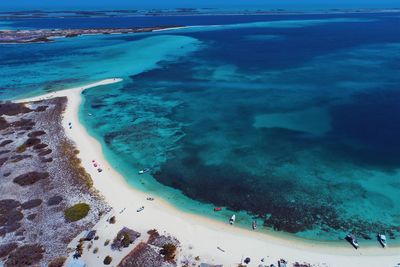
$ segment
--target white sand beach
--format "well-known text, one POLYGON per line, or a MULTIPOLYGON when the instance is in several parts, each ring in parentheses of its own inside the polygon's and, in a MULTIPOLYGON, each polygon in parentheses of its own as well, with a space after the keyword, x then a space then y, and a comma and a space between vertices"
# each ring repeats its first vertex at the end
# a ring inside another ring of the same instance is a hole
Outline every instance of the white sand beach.
MULTIPOLYGON (((265 258, 264 264, 277 264, 277 260, 282 258, 288 261, 290 267, 295 262, 306 262, 316 266, 396 266, 400 261, 400 248, 389 248, 383 249, 378 246, 374 247, 362 247, 357 250, 353 249, 350 245, 337 247, 319 242, 313 243, 286 239, 273 235, 263 234, 243 229, 196 215, 188 214, 177 209, 168 203, 156 197, 154 201, 145 200, 150 196, 129 186, 122 176, 107 162, 103 154, 101 145, 94 137, 90 136, 79 120, 78 111, 82 100, 81 92, 86 89, 99 86, 96 90, 102 90, 102 85, 120 82, 122 79, 108 79, 82 87, 63 90, 33 98, 20 100, 19 102, 31 101, 61 96, 65 96, 69 99, 63 118, 63 125, 67 135, 76 145, 80 151, 78 155, 87 171, 91 175, 95 187, 105 199, 114 209, 113 213, 116 217, 116 224, 110 224, 106 221, 112 214, 107 214, 95 227, 100 238, 93 244, 99 248, 97 255, 85 250, 81 259, 89 266, 103 266, 104 256, 111 255, 113 260, 110 266, 116 266, 122 258, 131 251, 132 246, 119 252, 104 246, 105 240, 114 238, 119 230, 125 226, 142 233, 141 240, 146 240, 147 236, 146 232, 151 229, 156 229, 161 233, 168 233, 178 238, 181 243, 181 250, 179 254, 178 265, 183 258, 200 256, 200 262, 206 262, 210 264, 222 264, 226 266, 237 266, 245 257, 250 257, 252 262, 247 266, 257 266, 262 263, 260 259, 265 258), (92 160, 96 160, 103 170, 100 174, 93 166, 92 160), (143 211, 136 212, 141 205, 145 207, 143 211), (68 128, 71 122, 72 129, 68 128)), ((69 246, 76 247, 76 239, 69 246)))

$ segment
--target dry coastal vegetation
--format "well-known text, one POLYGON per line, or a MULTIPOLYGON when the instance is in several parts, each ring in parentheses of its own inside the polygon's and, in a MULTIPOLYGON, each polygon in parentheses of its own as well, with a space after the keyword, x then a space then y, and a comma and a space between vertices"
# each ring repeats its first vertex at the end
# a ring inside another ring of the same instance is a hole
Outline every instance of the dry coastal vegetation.
POLYGON ((92 180, 81 165, 77 156, 79 152, 67 138, 61 124, 62 114, 66 104, 67 98, 54 98, 54 99, 24 104, 6 102, 0 103, 0 262, 7 266, 61 266, 68 255, 67 246, 70 241, 83 230, 90 229, 109 208, 92 187, 92 180))
POLYGON ((95 230, 97 222, 106 217, 112 216, 106 221, 110 224, 115 224, 117 219, 107 204, 93 187, 93 181, 82 165, 78 156, 79 152, 66 136, 62 123, 63 112, 66 106, 67 97, 58 97, 53 99, 21 104, 8 102, 0 103, 0 266, 10 267, 23 266, 42 266, 57 267, 65 265, 69 259, 79 260, 83 254, 101 255, 101 265, 109 265, 123 267, 154 267, 195 266, 199 264, 200 258, 186 258, 182 262, 178 261, 181 250, 180 243, 175 237, 160 233, 155 229, 145 232, 138 232, 125 227, 116 232, 113 239, 102 240, 95 230), (104 255, 103 247, 110 247, 112 255, 104 255), (79 237, 76 247, 67 246, 79 237), (120 253, 125 255, 121 260, 120 253))
MULTIPOLYGON (((152 267, 170 267, 177 266, 177 263, 175 261, 177 249, 181 243, 174 237, 165 235, 160 235, 157 230, 154 229, 147 232, 149 236, 147 242, 141 242, 119 263, 117 267, 139 267, 143 266, 152 267)), ((187 266, 183 264, 179 266, 187 266)))

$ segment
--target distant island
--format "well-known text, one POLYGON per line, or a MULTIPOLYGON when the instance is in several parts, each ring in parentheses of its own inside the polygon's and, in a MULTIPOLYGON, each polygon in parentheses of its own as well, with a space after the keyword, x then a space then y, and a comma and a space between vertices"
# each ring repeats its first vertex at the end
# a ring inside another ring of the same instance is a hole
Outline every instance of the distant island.
POLYGON ((266 9, 258 8, 235 9, 227 8, 195 8, 183 7, 181 8, 175 8, 165 9, 161 8, 147 9, 127 9, 105 10, 55 10, 51 11, 37 10, 9 11, 0 11, 0 19, 10 19, 33 18, 41 19, 42 18, 77 18, 88 17, 92 18, 99 17, 120 17, 143 16, 190 16, 213 15, 270 15, 305 14, 348 13, 370 13, 393 12, 400 12, 400 8, 353 8, 343 9, 339 8, 323 9, 315 9, 296 11, 279 8, 266 9))
POLYGON ((85 35, 112 34, 122 34, 137 33, 150 32, 158 30, 162 30, 176 28, 179 26, 159 26, 157 27, 129 28, 113 28, 79 29, 51 29, 29 30, 0 30, 0 44, 3 43, 15 44, 52 42, 56 38, 70 38, 85 35))

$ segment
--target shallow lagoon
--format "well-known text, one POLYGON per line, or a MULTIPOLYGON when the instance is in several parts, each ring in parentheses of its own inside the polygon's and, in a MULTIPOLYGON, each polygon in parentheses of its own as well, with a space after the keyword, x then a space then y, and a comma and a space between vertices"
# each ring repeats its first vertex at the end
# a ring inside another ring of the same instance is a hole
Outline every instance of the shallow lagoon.
POLYGON ((213 205, 227 207, 231 210, 242 211, 237 218, 244 227, 249 227, 253 216, 270 229, 280 230, 308 238, 322 240, 339 240, 346 232, 353 231, 361 236, 374 238, 376 231, 384 231, 390 236, 399 239, 400 205, 396 198, 400 191, 399 158, 400 111, 399 104, 400 30, 392 17, 370 14, 361 18, 302 21, 283 22, 248 24, 239 23, 218 27, 200 27, 148 35, 85 37, 43 45, 25 67, 16 56, 11 56, 15 48, 8 48, 8 67, 0 71, 8 77, 19 71, 25 78, 19 83, 7 81, 2 96, 16 95, 7 88, 28 92, 42 84, 50 84, 48 90, 110 77, 125 77, 125 83, 87 91, 81 117, 91 132, 101 140, 113 165, 129 179, 140 169, 149 166, 153 168, 152 175, 129 181, 138 188, 159 194, 184 209, 225 220, 233 213, 229 210, 217 215, 212 212, 213 205), (70 51, 71 55, 62 55, 61 50, 70 51), (208 204, 188 200, 183 194, 191 198, 208 204))

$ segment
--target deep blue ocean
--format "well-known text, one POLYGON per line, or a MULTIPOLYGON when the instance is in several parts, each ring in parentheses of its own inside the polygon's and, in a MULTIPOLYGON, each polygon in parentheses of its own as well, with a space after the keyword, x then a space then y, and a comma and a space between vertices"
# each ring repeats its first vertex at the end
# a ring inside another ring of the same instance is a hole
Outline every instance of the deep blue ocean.
POLYGON ((108 158, 115 168, 121 172, 133 186, 163 197, 184 210, 223 220, 236 213, 240 226, 249 227, 254 218, 268 230, 279 231, 310 239, 335 241, 342 238, 349 231, 364 239, 374 239, 376 232, 385 232, 395 242, 400 239, 400 73, 400 13, 368 14, 239 16, 213 16, 35 19, 9 21, 4 28, 56 28, 121 27, 165 25, 210 25, 148 34, 89 36, 58 40, 50 44, 0 45, 0 99, 10 99, 114 77, 124 77, 124 83, 87 90, 80 117, 90 132, 102 142, 108 158), (151 175, 137 176, 137 170, 151 166, 151 175), (225 207, 221 213, 214 213, 213 206, 225 207))

